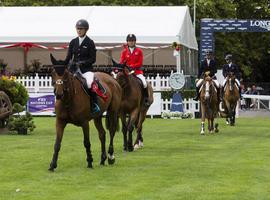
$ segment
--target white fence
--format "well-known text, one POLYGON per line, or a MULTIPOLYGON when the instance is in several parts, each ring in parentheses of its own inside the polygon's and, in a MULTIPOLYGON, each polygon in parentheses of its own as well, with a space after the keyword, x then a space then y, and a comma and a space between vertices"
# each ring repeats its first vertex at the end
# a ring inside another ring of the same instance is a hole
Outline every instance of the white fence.
MULTIPOLYGON (((52 79, 50 76, 42 77, 40 77, 37 73, 34 77, 32 76, 27 76, 17 77, 17 81, 24 85, 27 89, 29 93, 49 93, 53 92, 52 79)), ((155 77, 146 77, 147 81, 151 84, 155 92, 156 91, 162 91, 169 90, 171 89, 169 85, 169 77, 164 77, 157 74, 157 76, 155 77)))
MULTIPOLYGON (((37 73, 34 77, 32 76, 27 76, 17 77, 17 81, 24 85, 30 94, 47 93, 53 93, 52 79, 50 76, 44 77, 40 77, 37 73)), ((165 77, 157 75, 156 77, 147 77, 147 81, 149 81, 152 86, 154 91, 157 92, 162 91, 171 90, 170 86, 169 85, 169 77, 165 77)), ((191 99, 184 99, 183 103, 183 107, 185 112, 192 113, 194 117, 195 116, 195 112, 199 112, 199 107, 198 102, 194 101, 191 99)), ((161 105, 160 104, 161 110, 161 112, 167 112, 170 110, 171 102, 173 100, 164 100, 160 99, 161 105)))

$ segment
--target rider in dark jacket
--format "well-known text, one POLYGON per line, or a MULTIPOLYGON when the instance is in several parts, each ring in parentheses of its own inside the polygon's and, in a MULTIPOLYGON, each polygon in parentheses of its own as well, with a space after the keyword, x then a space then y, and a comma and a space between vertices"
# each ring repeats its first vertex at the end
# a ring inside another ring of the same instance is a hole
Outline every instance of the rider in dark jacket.
POLYGON ((215 75, 217 71, 216 62, 213 58, 212 53, 212 51, 208 50, 206 52, 206 56, 204 60, 202 60, 200 66, 199 71, 196 82, 196 97, 193 99, 196 101, 198 101, 199 97, 199 91, 201 86, 203 82, 203 77, 205 73, 205 72, 209 72, 209 76, 212 77, 213 80, 215 84, 216 89, 217 87, 218 100, 220 100, 220 89, 218 81, 216 79, 215 75))
POLYGON ((235 75, 236 79, 235 78, 238 87, 239 89, 239 94, 241 98, 241 92, 240 81, 239 81, 241 77, 240 73, 239 68, 236 64, 232 62, 232 55, 230 54, 226 55, 225 58, 226 63, 227 64, 223 65, 223 75, 225 79, 222 86, 223 86, 222 92, 226 84, 226 79, 229 73, 231 72, 235 75))
POLYGON ((92 87, 92 83, 96 81, 98 84, 98 80, 94 80, 94 73, 92 72, 93 68, 92 64, 96 62, 96 48, 93 40, 89 38, 86 34, 89 28, 89 25, 87 21, 83 19, 80 19, 76 24, 76 29, 78 36, 70 41, 68 51, 65 61, 64 61, 66 65, 69 65, 70 71, 74 73, 75 72, 77 71, 78 66, 82 75, 86 80, 90 95, 92 100, 91 103, 91 109, 93 113, 99 112, 100 110, 99 105, 98 107, 97 94, 90 88, 92 87))

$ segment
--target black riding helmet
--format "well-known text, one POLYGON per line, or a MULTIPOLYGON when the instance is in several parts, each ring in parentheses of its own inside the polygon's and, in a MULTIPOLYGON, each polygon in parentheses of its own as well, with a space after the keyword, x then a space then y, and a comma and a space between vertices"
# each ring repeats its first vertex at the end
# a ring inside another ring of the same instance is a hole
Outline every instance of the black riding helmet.
POLYGON ((232 55, 231 54, 227 54, 225 57, 225 60, 232 60, 232 55))
POLYGON ((79 19, 81 20, 77 21, 76 26, 76 28, 83 28, 87 30, 89 29, 89 25, 87 21, 84 19, 79 19))
POLYGON ((136 36, 133 34, 128 34, 126 38, 126 41, 136 41, 136 36))

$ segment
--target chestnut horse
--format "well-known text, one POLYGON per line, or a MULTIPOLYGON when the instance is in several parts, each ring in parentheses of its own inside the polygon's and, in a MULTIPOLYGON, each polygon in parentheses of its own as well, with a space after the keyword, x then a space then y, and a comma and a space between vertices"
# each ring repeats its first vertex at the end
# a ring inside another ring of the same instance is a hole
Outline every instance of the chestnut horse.
POLYGON ((223 100, 225 112, 226 114, 226 122, 232 126, 236 125, 235 124, 235 111, 237 104, 238 101, 240 97, 239 94, 239 90, 235 79, 235 75, 233 73, 229 73, 226 79, 226 83, 224 91, 224 96, 223 100))
POLYGON ((213 133, 213 131, 218 132, 218 126, 217 122, 214 126, 214 118, 216 117, 218 110, 218 106, 217 91, 215 87, 211 77, 209 76, 205 76, 203 85, 202 86, 200 94, 201 114, 201 130, 200 134, 204 135, 205 133, 205 118, 209 119, 208 120, 208 127, 209 133, 213 133))
POLYGON ((99 106, 101 111, 93 116, 90 112, 90 98, 84 91, 81 82, 71 73, 67 70, 66 66, 59 66, 55 65, 52 72, 52 76, 54 87, 54 91, 56 98, 55 108, 56 114, 56 137, 53 156, 49 170, 53 171, 57 166, 58 155, 60 148, 65 126, 69 123, 82 127, 84 138, 84 146, 86 150, 88 166, 91 169, 93 160, 91 152, 91 145, 89 135, 89 121, 94 118, 94 123, 98 131, 101 144, 101 159, 100 164, 103 165, 107 158, 106 152, 105 141, 106 138, 104 129, 102 123, 102 115, 104 111, 107 111, 106 120, 106 127, 110 133, 110 141, 108 153, 108 163, 111 164, 115 163, 113 140, 118 127, 118 112, 120 107, 122 92, 120 85, 109 74, 98 72, 93 75, 98 78, 100 82, 106 90, 107 100, 98 97, 99 106))
MULTIPOLYGON (((134 71, 124 64, 119 64, 113 61, 113 65, 118 72, 115 77, 118 82, 122 88, 123 92, 120 110, 120 116, 122 123, 123 140, 123 144, 124 150, 132 151, 137 149, 143 147, 142 126, 144 121, 146 117, 147 112, 150 106, 153 102, 153 91, 152 86, 148 82, 148 94, 149 104, 148 106, 144 104, 144 99, 142 93, 143 88, 142 84, 138 78, 134 75, 134 71), (137 137, 135 141, 134 146, 133 144, 132 133, 135 127, 137 131, 137 137), (128 120, 126 119, 128 115, 128 120)), ((116 72, 111 72, 114 73, 116 72)))

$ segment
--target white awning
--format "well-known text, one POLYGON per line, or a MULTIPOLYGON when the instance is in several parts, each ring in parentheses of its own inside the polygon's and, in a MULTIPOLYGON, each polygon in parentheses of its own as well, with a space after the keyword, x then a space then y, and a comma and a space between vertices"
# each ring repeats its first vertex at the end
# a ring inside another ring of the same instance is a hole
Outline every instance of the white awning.
POLYGON ((198 49, 198 45, 196 40, 195 33, 190 17, 189 8, 185 6, 145 7, 113 6, 81 6, 77 7, 0 7, 0 43, 30 42, 35 43, 67 43, 76 36, 75 24, 80 19, 85 19, 89 22, 90 26, 88 34, 97 44, 121 44, 125 43, 126 34, 133 33, 137 36, 137 43, 142 44, 170 44, 175 41, 180 41, 181 44, 192 49, 198 49))

